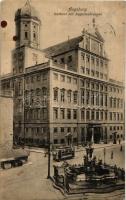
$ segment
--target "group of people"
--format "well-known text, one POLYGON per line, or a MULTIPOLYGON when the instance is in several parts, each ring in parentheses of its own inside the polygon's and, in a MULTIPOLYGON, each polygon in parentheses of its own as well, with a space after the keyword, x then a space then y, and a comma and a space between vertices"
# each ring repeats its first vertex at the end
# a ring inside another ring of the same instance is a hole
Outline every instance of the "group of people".
POLYGON ((114 167, 114 172, 118 179, 120 179, 124 181, 125 179, 125 172, 123 168, 117 168, 116 164, 114 167))

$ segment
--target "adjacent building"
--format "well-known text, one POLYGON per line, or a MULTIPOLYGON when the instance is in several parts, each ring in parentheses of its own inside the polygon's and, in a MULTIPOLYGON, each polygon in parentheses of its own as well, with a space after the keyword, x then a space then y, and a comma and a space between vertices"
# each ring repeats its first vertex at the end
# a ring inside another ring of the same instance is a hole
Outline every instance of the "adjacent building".
POLYGON ((110 79, 109 74, 109 59, 105 52, 104 45, 105 41, 95 24, 95 20, 88 30, 83 29, 81 35, 77 37, 55 45, 43 50, 40 49, 40 30, 41 22, 35 10, 27 0, 27 2, 24 7, 18 10, 15 15, 16 33, 17 37, 16 46, 12 53, 13 69, 10 75, 2 77, 2 87, 3 91, 9 89, 13 90, 14 96, 14 142, 20 144, 25 143, 26 145, 37 146, 45 146, 48 142, 49 136, 53 144, 67 144, 65 143, 82 144, 91 141, 95 143, 105 142, 106 143, 115 139, 124 139, 124 88, 123 83, 110 79))
POLYGON ((0 90, 0 149, 6 148, 7 149, 11 149, 13 145, 13 102, 12 93, 10 93, 10 89, 8 93, 7 90, 5 94, 5 90, 3 94, 0 90))

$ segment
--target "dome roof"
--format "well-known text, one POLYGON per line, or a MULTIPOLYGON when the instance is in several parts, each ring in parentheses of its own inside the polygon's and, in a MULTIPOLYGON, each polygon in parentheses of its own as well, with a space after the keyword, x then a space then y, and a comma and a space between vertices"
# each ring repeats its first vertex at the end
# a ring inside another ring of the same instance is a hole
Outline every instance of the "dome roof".
POLYGON ((15 14, 15 20, 20 17, 31 17, 36 19, 39 20, 37 12, 34 8, 34 7, 31 6, 29 1, 27 0, 27 1, 24 6, 24 7, 21 8, 17 10, 17 12, 15 14))

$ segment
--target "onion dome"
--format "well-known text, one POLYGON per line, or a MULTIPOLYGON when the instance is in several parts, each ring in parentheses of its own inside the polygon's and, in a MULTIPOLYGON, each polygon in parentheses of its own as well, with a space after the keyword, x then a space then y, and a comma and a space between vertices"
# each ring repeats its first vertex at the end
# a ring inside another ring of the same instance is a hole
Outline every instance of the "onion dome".
POLYGON ((24 6, 24 7, 21 8, 17 10, 17 12, 15 14, 15 20, 19 19, 20 18, 32 18, 36 20, 40 21, 38 16, 37 12, 34 7, 31 6, 29 0, 27 0, 24 6))

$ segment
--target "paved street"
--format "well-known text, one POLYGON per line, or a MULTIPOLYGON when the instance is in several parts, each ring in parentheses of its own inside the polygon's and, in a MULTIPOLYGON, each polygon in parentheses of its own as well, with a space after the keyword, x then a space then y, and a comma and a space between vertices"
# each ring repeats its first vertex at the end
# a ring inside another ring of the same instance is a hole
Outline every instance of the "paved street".
MULTIPOLYGON (((46 157, 45 158, 43 153, 31 152, 30 155, 29 162, 25 165, 21 167, 11 169, 2 171, 0 171, 0 200, 48 200, 46 199, 54 200, 52 199, 56 200, 67 199, 59 191, 53 188, 52 183, 51 181, 46 178, 47 176, 47 168, 48 156, 46 157)), ((117 145, 113 146, 107 147, 106 154, 106 162, 108 162, 113 165, 115 161, 117 165, 117 166, 124 167, 124 150, 120 152, 120 145, 117 145), (111 151, 115 152, 114 153, 113 158, 111 161, 111 151)), ((119 199, 119 200, 123 199, 122 195, 120 195, 121 191, 117 191, 116 193, 104 195, 102 193, 100 196, 95 194, 90 194, 74 198, 72 197, 69 199, 74 199, 79 200, 83 199, 94 200, 94 199, 101 200, 101 199, 108 200, 114 200, 119 199)), ((83 156, 84 152, 79 150, 82 150, 78 148, 78 152, 76 154, 76 158, 70 160, 69 162, 72 163, 82 163, 83 161, 83 156)), ((94 150, 94 155, 95 153, 98 158, 102 157, 103 153, 103 148, 98 148, 94 150)), ((52 161, 51 164, 51 172, 53 175, 53 169, 52 165, 57 163, 52 161)), ((124 149, 124 145, 123 148, 124 149)))

